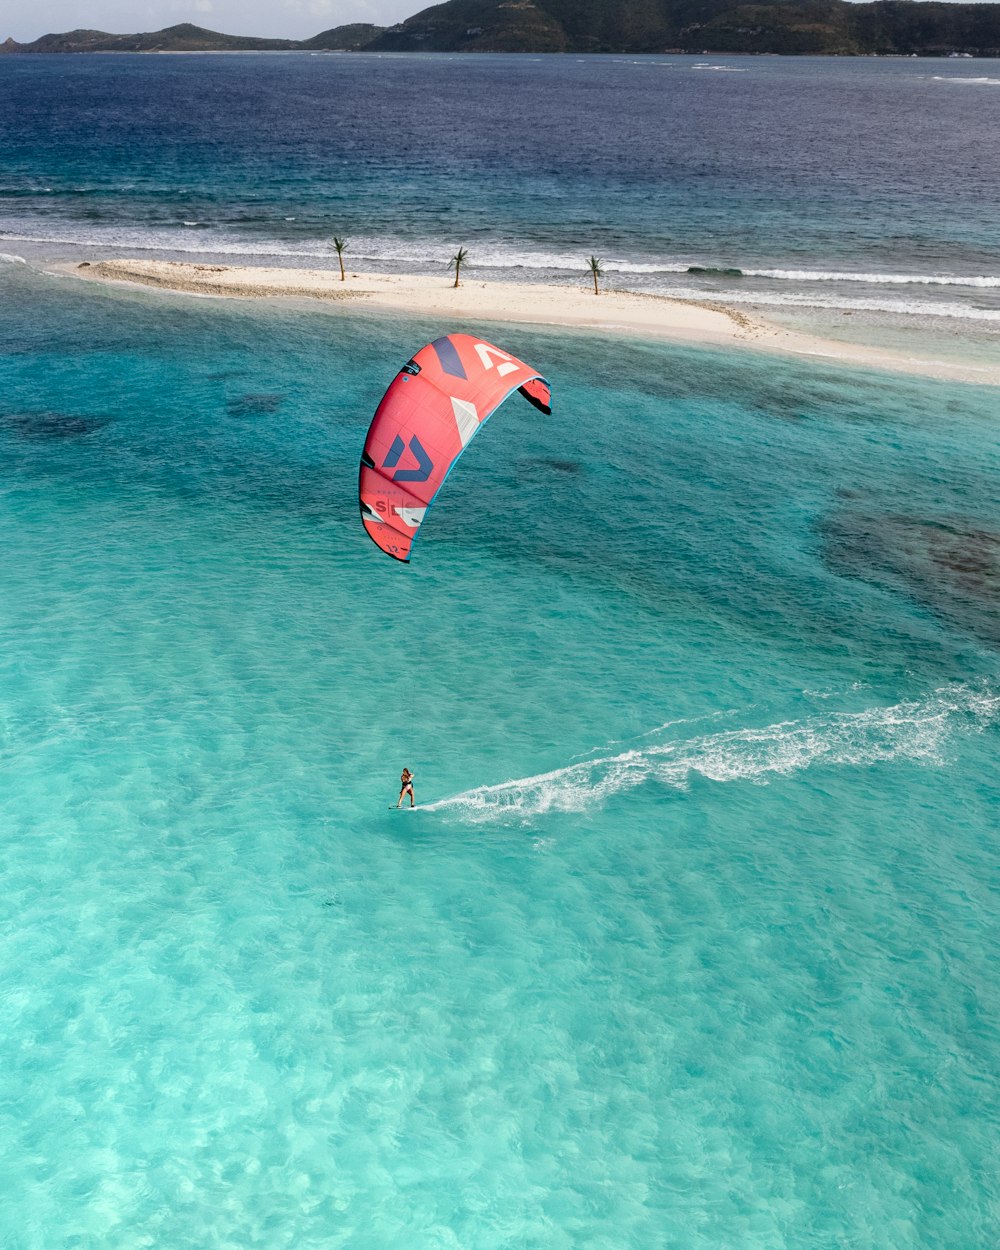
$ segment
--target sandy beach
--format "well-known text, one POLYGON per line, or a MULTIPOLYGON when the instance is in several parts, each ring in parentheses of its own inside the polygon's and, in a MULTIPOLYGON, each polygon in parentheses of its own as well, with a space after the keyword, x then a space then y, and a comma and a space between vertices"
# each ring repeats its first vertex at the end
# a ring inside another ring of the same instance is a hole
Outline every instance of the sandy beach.
POLYGON ((93 282, 138 285, 206 297, 254 299, 304 299, 338 303, 347 311, 357 306, 447 319, 447 329, 494 321, 569 327, 631 337, 736 347, 935 378, 1000 386, 1000 366, 979 366, 959 361, 931 359, 880 348, 825 339, 790 330, 728 307, 620 290, 603 290, 596 296, 590 287, 488 282, 464 277, 457 290, 449 277, 350 273, 344 282, 336 272, 294 268, 269 268, 126 259, 115 259, 94 263, 52 265, 49 270, 93 282))

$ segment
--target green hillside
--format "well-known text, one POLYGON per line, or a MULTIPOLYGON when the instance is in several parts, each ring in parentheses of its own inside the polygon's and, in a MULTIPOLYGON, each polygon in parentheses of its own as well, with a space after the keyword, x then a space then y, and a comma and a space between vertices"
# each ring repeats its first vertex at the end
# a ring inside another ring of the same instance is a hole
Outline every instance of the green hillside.
POLYGON ((741 4, 728 0, 450 0, 425 10, 384 32, 368 46, 374 50, 416 51, 653 52, 667 51, 861 55, 867 54, 938 55, 967 52, 976 55, 1000 55, 1000 4, 928 3, 915 0, 885 0, 859 5, 841 0, 772 0, 768 3, 741 4))
POLYGON ((30 43, 20 44, 10 39, 0 46, 0 52, 46 53, 121 52, 263 51, 320 50, 355 50, 369 43, 381 33, 383 28, 369 24, 356 23, 331 29, 307 41, 232 36, 212 31, 187 23, 182 23, 157 32, 119 35, 95 30, 83 29, 65 33, 46 35, 30 43))
POLYGON ((119 35, 90 29, 81 29, 66 33, 45 35, 29 44, 15 45, 16 51, 39 52, 98 52, 121 51, 137 52, 164 51, 269 50, 289 49, 296 46, 295 41, 234 36, 217 33, 186 22, 157 32, 119 35))
POLYGON ((366 23, 353 23, 327 30, 308 40, 300 41, 297 46, 309 50, 359 50, 370 44, 383 32, 385 28, 366 23))
POLYGON ((732 0, 446 0, 388 29, 361 23, 339 26, 304 41, 227 36, 185 23, 155 33, 120 35, 88 29, 49 35, 23 45, 9 39, 0 48, 5 53, 94 52, 342 50, 480 52, 626 52, 631 53, 702 52, 851 55, 1000 55, 1000 4, 945 3, 940 0, 886 0, 857 4, 841 0, 770 0, 764 3, 736 3, 732 0))

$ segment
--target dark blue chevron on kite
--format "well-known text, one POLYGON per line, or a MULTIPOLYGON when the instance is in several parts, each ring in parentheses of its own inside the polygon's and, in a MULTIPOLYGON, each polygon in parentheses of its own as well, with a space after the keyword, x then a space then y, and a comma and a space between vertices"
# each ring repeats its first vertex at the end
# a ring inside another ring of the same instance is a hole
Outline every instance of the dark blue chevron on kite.
MULTIPOLYGON (((433 462, 420 442, 417 436, 413 435, 409 441, 408 446, 418 465, 417 469, 405 469, 397 471, 392 477, 391 481, 420 483, 427 481, 434 468, 433 462)), ((382 467, 386 469, 395 469, 407 446, 397 434, 382 467)))

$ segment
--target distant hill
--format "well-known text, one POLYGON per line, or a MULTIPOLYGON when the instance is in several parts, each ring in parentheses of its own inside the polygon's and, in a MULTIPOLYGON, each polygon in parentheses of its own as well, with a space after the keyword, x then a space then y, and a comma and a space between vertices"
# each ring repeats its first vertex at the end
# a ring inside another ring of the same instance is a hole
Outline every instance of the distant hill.
POLYGON ((186 23, 148 34, 116 35, 89 29, 49 35, 23 45, 11 39, 0 45, 0 53, 350 50, 383 51, 491 52, 762 53, 801 55, 949 55, 1000 56, 1000 3, 952 3, 941 0, 876 0, 872 3, 850 3, 846 0, 769 0, 763 3, 740 3, 736 0, 446 0, 390 28, 358 23, 333 28, 305 41, 227 36, 186 23))
POLYGON ((841 0, 771 0, 767 3, 740 3, 735 0, 451 0, 424 10, 381 34, 368 45, 371 51, 452 51, 615 52, 705 52, 858 55, 942 55, 967 53, 992 56, 1000 54, 1000 4, 983 4, 882 0, 862 5, 841 0))
POLYGON ((351 24, 331 29, 307 41, 232 36, 208 30, 189 23, 182 23, 157 32, 117 35, 95 30, 78 30, 61 34, 48 34, 30 43, 20 44, 10 39, 0 46, 0 52, 33 53, 105 52, 269 51, 314 50, 355 50, 369 43, 381 33, 383 28, 369 24, 351 24))
POLYGON ((353 51, 360 50, 370 44, 383 33, 385 28, 367 23, 355 23, 340 26, 321 33, 313 38, 299 43, 300 48, 310 50, 346 50, 353 51))
POLYGON ((187 23, 182 23, 157 32, 149 33, 117 35, 95 30, 83 29, 61 34, 47 34, 29 44, 15 44, 12 50, 22 52, 100 52, 119 51, 138 52, 161 51, 254 50, 287 50, 297 46, 295 41, 233 36, 218 33, 187 23))

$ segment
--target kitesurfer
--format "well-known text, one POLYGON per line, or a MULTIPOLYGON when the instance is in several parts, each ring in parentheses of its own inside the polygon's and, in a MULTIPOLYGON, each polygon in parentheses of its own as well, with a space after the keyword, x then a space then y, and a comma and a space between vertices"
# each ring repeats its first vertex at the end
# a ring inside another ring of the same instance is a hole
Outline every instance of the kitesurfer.
POLYGON ((411 808, 415 806, 413 783, 413 775, 408 768, 404 767, 401 776, 401 788, 396 807, 400 807, 404 795, 409 795, 410 803, 411 808))

